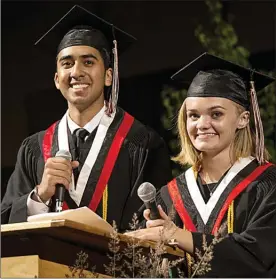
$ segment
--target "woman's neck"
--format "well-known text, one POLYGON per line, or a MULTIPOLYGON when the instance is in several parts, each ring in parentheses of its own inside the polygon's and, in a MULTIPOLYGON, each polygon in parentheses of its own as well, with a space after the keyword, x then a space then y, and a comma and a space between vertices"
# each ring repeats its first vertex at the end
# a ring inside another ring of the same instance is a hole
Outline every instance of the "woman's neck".
POLYGON ((218 182, 228 169, 232 166, 232 162, 230 156, 229 149, 215 155, 201 154, 203 155, 200 172, 201 176, 205 183, 211 183, 218 182))
POLYGON ((96 104, 83 110, 78 109, 76 106, 73 106, 69 104, 69 115, 72 120, 78 125, 81 127, 83 127, 94 118, 95 115, 102 109, 104 105, 103 103, 98 103, 100 104, 96 104))

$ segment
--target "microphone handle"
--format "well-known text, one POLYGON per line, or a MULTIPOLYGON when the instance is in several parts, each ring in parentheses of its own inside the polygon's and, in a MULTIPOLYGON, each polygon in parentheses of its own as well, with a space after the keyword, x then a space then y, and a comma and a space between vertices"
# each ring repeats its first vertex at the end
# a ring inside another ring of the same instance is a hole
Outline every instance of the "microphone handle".
POLYGON ((57 212, 61 212, 62 210, 63 203, 64 199, 65 189, 64 185, 60 184, 57 184, 56 187, 56 206, 55 211, 57 212))
POLYGON ((145 202, 145 205, 147 209, 150 209, 150 218, 151 220, 162 219, 159 213, 159 211, 157 207, 156 200, 154 199, 148 202, 145 202))

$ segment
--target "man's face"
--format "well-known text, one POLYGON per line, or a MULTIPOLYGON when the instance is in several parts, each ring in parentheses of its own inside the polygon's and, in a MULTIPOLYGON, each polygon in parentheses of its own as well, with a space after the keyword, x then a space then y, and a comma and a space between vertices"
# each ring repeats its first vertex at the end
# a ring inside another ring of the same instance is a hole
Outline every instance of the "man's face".
POLYGON ((104 63, 99 51, 93 47, 85 46, 71 46, 60 51, 57 58, 57 71, 54 79, 56 87, 60 90, 63 95, 68 102, 69 107, 73 106, 81 111, 85 110, 95 104, 104 103, 104 86, 110 86, 112 83, 112 69, 105 70, 104 63))

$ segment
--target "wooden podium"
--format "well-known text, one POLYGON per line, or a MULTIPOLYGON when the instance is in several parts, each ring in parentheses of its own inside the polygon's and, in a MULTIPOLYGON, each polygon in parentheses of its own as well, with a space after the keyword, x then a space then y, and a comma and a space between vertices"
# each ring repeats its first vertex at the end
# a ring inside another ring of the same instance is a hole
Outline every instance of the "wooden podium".
MULTIPOLYGON (((107 233, 89 226, 79 223, 67 220, 51 220, 53 221, 30 222, 2 225, 1 228, 2 247, 1 266, 1 278, 13 277, 14 278, 59 278, 72 277, 69 267, 74 265, 77 258, 77 254, 81 251, 85 252, 88 256, 90 266, 96 266, 95 272, 99 274, 99 277, 109 277, 104 275, 105 273, 104 264, 108 264, 109 260, 107 256, 110 237, 107 233)), ((182 257, 184 253, 180 250, 166 247, 166 257, 171 258, 182 257)), ((119 234, 121 245, 125 245, 129 241, 129 237, 119 234)), ((154 246, 153 242, 144 241, 140 244, 147 249, 154 246)), ((92 277, 93 273, 86 270, 85 273, 86 277, 92 277)))

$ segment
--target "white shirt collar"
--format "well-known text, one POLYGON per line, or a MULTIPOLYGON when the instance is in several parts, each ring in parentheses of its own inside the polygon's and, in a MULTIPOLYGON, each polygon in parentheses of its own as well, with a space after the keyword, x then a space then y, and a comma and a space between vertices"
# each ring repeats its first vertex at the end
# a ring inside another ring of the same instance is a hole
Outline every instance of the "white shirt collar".
MULTIPOLYGON (((92 133, 97 126, 99 125, 101 119, 104 114, 105 108, 105 106, 103 106, 103 108, 87 123, 83 128, 87 130, 90 133, 92 133)), ((70 117, 69 115, 69 111, 66 112, 68 126, 71 132, 71 134, 73 134, 75 130, 81 128, 81 127, 74 122, 70 117)))

